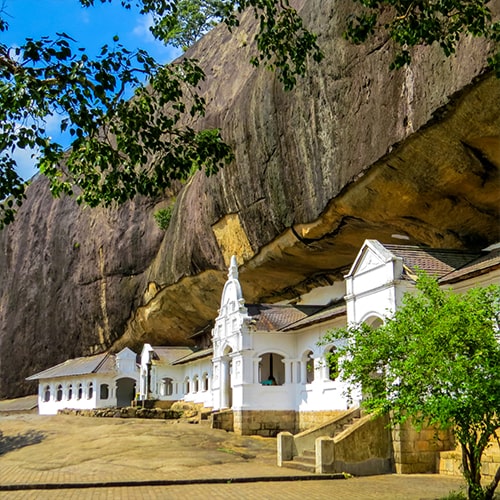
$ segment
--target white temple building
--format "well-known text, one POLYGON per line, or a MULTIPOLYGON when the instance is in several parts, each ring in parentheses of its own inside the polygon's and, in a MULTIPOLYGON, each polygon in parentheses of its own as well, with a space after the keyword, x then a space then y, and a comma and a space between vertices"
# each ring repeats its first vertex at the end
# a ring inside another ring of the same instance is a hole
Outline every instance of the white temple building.
POLYGON ((366 322, 372 325, 380 324, 399 307, 404 293, 414 289, 417 267, 436 276, 443 287, 452 287, 460 292, 473 286, 500 283, 500 250, 495 246, 483 252, 469 252, 383 244, 375 240, 366 240, 344 280, 315 290, 289 303, 267 304, 246 304, 240 283, 236 257, 231 259, 228 275, 222 294, 219 312, 204 349, 197 350, 184 346, 164 347, 145 344, 135 366, 135 354, 126 349, 114 356, 107 354, 65 362, 28 378, 39 381, 39 413, 50 414, 64 407, 85 408, 125 405, 123 379, 134 380, 136 385, 130 394, 137 392, 139 400, 189 401, 213 410, 214 415, 225 415, 220 426, 239 433, 273 436, 282 431, 296 432, 324 422, 339 412, 359 404, 358 400, 348 400, 335 369, 328 369, 324 356, 337 347, 332 344, 321 345, 320 341, 328 330, 352 323, 366 322), (100 390, 107 385, 108 392, 100 390))
POLYGON ((108 353, 104 353, 93 356, 71 359, 27 378, 27 380, 39 380, 38 401, 39 414, 50 415, 57 414, 58 410, 69 408, 76 409, 89 409, 128 406, 135 396, 135 390, 138 380, 139 372, 136 360, 136 353, 126 348, 115 355, 108 353))

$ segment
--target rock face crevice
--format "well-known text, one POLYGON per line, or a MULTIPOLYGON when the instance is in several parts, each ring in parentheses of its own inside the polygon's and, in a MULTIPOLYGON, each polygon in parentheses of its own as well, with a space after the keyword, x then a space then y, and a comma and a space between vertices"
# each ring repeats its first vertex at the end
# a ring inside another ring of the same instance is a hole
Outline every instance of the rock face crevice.
POLYGON ((218 27, 191 49, 190 55, 201 60, 208 77, 201 90, 209 105, 202 126, 220 126, 235 155, 235 161, 210 179, 200 172, 161 201, 139 199, 115 209, 81 209, 70 199, 53 200, 42 177, 34 180, 16 223, 0 234, 0 397, 15 396, 33 389, 22 382, 25 376, 66 359, 111 348, 138 347, 145 341, 155 344, 189 343, 191 335, 215 318, 230 256, 238 255, 243 292, 248 302, 293 298, 308 290, 340 279, 366 237, 394 243, 394 234, 409 242, 438 247, 479 248, 498 240, 500 144, 500 82, 484 71, 483 63, 488 47, 479 40, 463 39, 456 57, 445 60, 435 48, 415 51, 412 67, 389 73, 392 48, 382 37, 365 46, 352 46, 341 38, 342 25, 352 5, 348 1, 334 3, 309 0, 300 4, 304 21, 318 32, 326 58, 320 65, 313 65, 293 92, 284 92, 272 73, 263 69, 254 70, 247 62, 253 50, 244 35, 253 31, 253 16, 245 15, 233 36, 218 27), (175 194, 176 200, 170 226, 164 233, 157 227, 152 214, 175 194))

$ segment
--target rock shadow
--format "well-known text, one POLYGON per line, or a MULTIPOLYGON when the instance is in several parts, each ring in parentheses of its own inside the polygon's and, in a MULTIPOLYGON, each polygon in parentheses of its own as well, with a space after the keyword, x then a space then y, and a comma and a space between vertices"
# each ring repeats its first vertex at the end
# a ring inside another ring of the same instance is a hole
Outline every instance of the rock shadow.
POLYGON ((24 433, 11 436, 6 436, 0 430, 0 456, 12 451, 28 446, 40 443, 46 436, 44 433, 36 430, 30 430, 24 433))

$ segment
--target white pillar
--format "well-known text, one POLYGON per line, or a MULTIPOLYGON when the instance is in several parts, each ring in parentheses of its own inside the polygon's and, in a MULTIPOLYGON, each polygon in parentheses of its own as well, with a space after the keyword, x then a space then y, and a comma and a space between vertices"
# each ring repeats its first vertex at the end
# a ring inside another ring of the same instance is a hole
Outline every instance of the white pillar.
POLYGON ((289 384, 292 383, 291 370, 291 361, 287 359, 284 359, 283 361, 285 369, 285 384, 289 384))
POLYGON ((302 384, 306 384, 307 382, 307 361, 302 360, 300 363, 300 372, 301 376, 300 383, 302 384))
POLYGON ((220 405, 221 409, 230 407, 229 395, 231 379, 230 381, 230 362, 228 356, 221 357, 220 389, 221 393, 220 401, 220 405))

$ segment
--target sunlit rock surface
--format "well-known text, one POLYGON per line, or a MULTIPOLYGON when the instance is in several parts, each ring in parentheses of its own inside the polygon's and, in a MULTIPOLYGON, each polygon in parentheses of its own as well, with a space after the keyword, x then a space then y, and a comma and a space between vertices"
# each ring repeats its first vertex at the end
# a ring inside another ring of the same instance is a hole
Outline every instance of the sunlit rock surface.
POLYGON ((249 66, 252 15, 247 17, 233 37, 224 29, 213 30, 188 54, 200 59, 208 77, 202 89, 209 104, 204 125, 221 127, 225 138, 234 148, 236 161, 211 179, 199 172, 184 186, 173 189, 164 200, 139 200, 114 210, 80 208, 70 199, 52 200, 43 179, 35 179, 16 223, 0 234, 0 397, 20 395, 32 388, 24 384, 24 377, 68 358, 127 345, 135 349, 143 343, 168 344, 191 342, 190 336, 215 318, 230 255, 237 254, 244 295, 248 302, 291 299, 313 288, 339 280, 366 237, 395 243, 404 241, 437 247, 482 248, 499 239, 500 81, 485 72, 483 65, 487 48, 480 40, 463 40, 457 56, 446 60, 437 49, 417 51, 411 68, 390 73, 391 47, 384 39, 359 47, 350 45, 340 37, 347 5, 311 0, 301 3, 303 19, 319 33, 326 60, 312 67, 293 92, 285 93, 271 72, 249 66), (152 214, 176 196, 175 212, 166 233, 157 227, 152 214))

